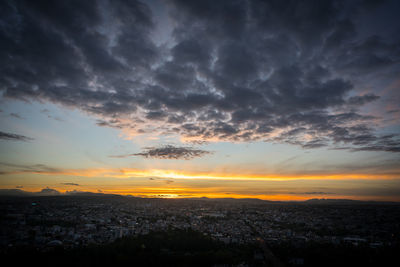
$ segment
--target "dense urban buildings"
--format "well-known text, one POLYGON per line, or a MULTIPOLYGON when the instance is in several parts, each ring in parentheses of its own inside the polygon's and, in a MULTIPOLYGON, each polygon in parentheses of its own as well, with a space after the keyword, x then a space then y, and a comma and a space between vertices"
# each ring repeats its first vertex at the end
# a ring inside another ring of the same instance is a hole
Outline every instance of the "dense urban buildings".
POLYGON ((261 265, 271 257, 290 265, 308 265, 307 258, 293 251, 294 255, 281 255, 282 259, 270 251, 278 251, 287 245, 298 249, 313 245, 350 249, 359 248, 375 251, 398 248, 400 239, 400 206, 394 203, 364 202, 341 200, 311 200, 303 202, 271 202, 254 199, 152 199, 106 195, 92 195, 78 194, 72 196, 4 197, 0 198, 1 220, 0 246, 3 254, 12 253, 21 248, 33 248, 41 253, 47 253, 55 249, 72 250, 98 245, 110 244, 124 238, 145 236, 157 232, 164 232, 181 230, 198 232, 223 246, 253 246, 249 262, 241 262, 246 266, 255 260, 261 265))

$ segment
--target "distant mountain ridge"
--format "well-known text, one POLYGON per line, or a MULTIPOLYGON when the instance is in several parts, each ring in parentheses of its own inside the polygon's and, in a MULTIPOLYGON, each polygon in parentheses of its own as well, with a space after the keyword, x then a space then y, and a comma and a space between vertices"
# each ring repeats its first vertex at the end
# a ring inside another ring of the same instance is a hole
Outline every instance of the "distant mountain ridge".
POLYGON ((49 188, 45 188, 38 192, 32 192, 26 191, 19 189, 0 189, 0 196, 14 196, 19 197, 40 196, 119 196, 121 195, 114 194, 96 193, 92 192, 78 191, 75 190, 71 191, 67 191, 64 193, 62 193, 54 189, 49 188))
MULTIPOLYGON (((332 204, 336 205, 357 204, 366 204, 383 203, 400 204, 399 202, 382 201, 364 200, 340 199, 333 199, 323 198, 321 199, 315 198, 302 201, 280 201, 264 200, 256 198, 219 198, 197 197, 191 198, 176 198, 182 200, 205 201, 209 201, 226 202, 255 204, 280 203, 304 204, 323 205, 327 205, 332 204)), ((19 189, 0 189, 0 197, 30 197, 53 196, 64 196, 107 197, 113 196, 114 197, 127 197, 147 199, 147 198, 139 197, 131 195, 108 194, 100 192, 96 193, 92 192, 80 191, 75 190, 62 193, 56 190, 47 187, 38 192, 32 192, 26 191, 19 189)), ((165 199, 163 198, 148 198, 149 199, 165 199)))

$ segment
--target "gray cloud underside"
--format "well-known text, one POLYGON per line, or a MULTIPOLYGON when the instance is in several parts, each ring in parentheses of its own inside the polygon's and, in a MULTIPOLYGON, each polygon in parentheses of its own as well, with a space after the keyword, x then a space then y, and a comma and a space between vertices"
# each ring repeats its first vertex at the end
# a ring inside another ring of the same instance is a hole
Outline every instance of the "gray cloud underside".
POLYGON ((12 133, 8 133, 0 131, 0 140, 4 140, 21 141, 28 141, 33 140, 32 138, 22 135, 12 133))
POLYGON ((199 149, 195 149, 190 147, 177 147, 170 145, 160 147, 149 147, 145 148, 143 152, 125 155, 110 156, 116 158, 124 158, 132 156, 141 156, 146 158, 169 159, 183 159, 187 160, 203 156, 212 152, 204 150, 199 149))
MULTIPOLYGON (((366 21, 377 9, 386 7, 366 1, 247 1, 197 1, 169 0, 166 5, 172 22, 163 22, 173 28, 170 46, 155 43, 153 37, 157 24, 151 9, 146 4, 136 1, 2 1, 0 8, 0 88, 4 98, 49 101, 77 108, 98 117, 98 125, 134 130, 139 133, 156 132, 163 134, 175 134, 200 140, 251 141, 283 142, 310 148, 329 146, 360 150, 400 152, 399 135, 379 135, 374 122, 381 118, 363 114, 360 110, 363 105, 381 100, 376 92, 358 93, 369 85, 379 87, 397 78, 400 68, 399 35, 390 37, 383 31, 365 28, 356 21, 366 21)), ((389 29, 397 25, 395 21, 385 21, 389 29)))

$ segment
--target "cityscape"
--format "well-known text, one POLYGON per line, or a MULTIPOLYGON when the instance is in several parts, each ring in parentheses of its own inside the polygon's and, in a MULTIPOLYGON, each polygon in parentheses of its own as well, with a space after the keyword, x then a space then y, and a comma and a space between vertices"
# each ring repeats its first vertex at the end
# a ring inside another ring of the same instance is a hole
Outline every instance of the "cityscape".
MULTIPOLYGON (((194 231, 219 243, 221 247, 238 246, 249 246, 251 251, 237 262, 224 262, 234 266, 308 266, 321 265, 330 266, 325 258, 315 262, 295 251, 313 246, 327 246, 331 249, 362 249, 376 254, 365 262, 367 266, 376 264, 382 250, 398 251, 400 244, 400 207, 397 203, 368 202, 345 200, 312 199, 304 202, 277 202, 252 199, 210 199, 206 198, 178 199, 143 198, 112 195, 77 193, 75 195, 65 196, 12 197, 6 196, 0 197, 1 222, 0 244, 3 257, 28 247, 39 253, 50 253, 57 250, 68 251, 96 246, 103 246, 125 238, 135 238, 159 232, 178 231, 194 231), (283 255, 280 249, 287 246, 292 247, 291 252, 283 255)), ((347 255, 346 258, 332 263, 346 266, 353 263, 352 255, 347 255)), ((165 250, 172 255, 175 251, 166 247, 154 253, 161 253, 165 250)), ((357 261, 363 261, 353 255, 357 261)))

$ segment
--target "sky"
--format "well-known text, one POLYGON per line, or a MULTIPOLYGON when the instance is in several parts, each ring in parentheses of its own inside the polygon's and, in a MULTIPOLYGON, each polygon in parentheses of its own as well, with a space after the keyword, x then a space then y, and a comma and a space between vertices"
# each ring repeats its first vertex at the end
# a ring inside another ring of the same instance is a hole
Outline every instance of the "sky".
POLYGON ((400 201, 400 18, 400 2, 369 0, 339 1, 298 1, 252 0, 242 1, 180 0, 16 1, 0 2, 0 191, 8 189, 36 192, 42 190, 67 194, 78 192, 96 192, 151 197, 181 197, 256 198, 268 200, 302 200, 317 198, 400 201))

